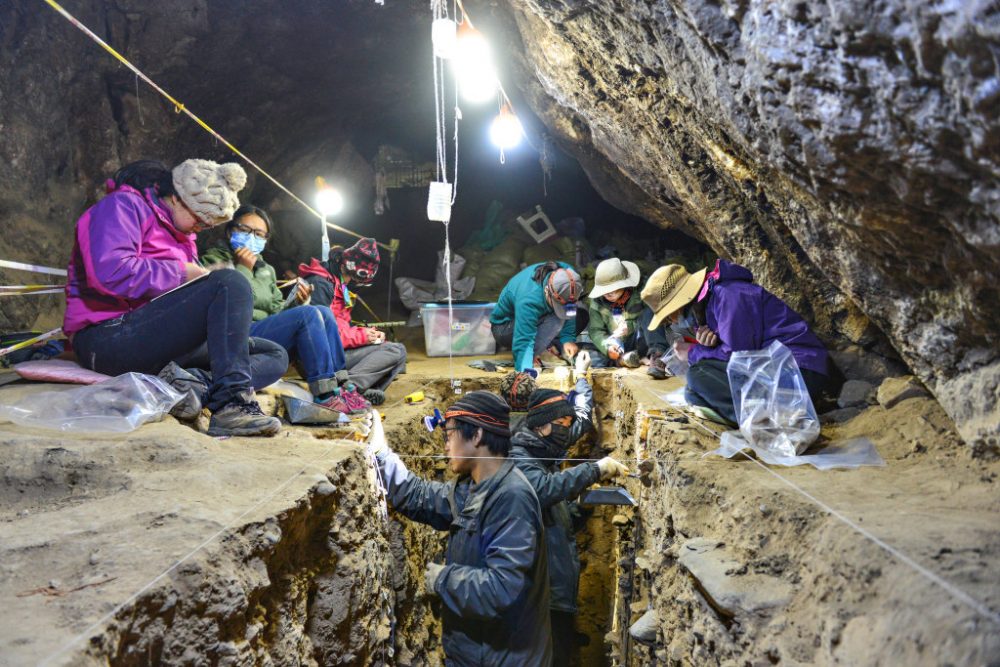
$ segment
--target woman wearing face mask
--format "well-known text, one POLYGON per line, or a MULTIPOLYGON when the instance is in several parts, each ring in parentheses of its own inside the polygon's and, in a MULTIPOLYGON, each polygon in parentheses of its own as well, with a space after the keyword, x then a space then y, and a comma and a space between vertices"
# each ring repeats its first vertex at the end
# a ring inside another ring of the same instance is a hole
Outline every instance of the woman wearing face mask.
POLYGON ((313 257, 310 264, 299 265, 299 273, 313 290, 312 304, 329 308, 336 320, 345 350, 346 367, 365 399, 377 406, 385 401, 385 390, 398 374, 405 370, 407 355, 405 345, 386 341, 384 332, 374 328, 352 325, 351 317, 356 295, 350 290, 359 286, 368 286, 373 282, 380 260, 376 241, 371 238, 363 238, 349 248, 332 247, 329 260, 325 263, 313 257))
POLYGON ((275 270, 262 258, 261 254, 273 232, 273 222, 264 210, 252 205, 244 205, 237 210, 226 226, 227 245, 211 249, 202 256, 202 264, 211 269, 235 267, 236 271, 249 281, 253 292, 253 322, 250 328, 251 335, 277 343, 292 357, 297 357, 316 402, 324 407, 346 413, 358 412, 369 408, 370 404, 358 395, 350 381, 345 365, 345 355, 336 321, 328 308, 309 305, 312 288, 302 280, 295 287, 295 303, 286 308, 287 300, 278 288, 275 270))
POLYGON ((170 171, 157 161, 145 160, 122 167, 108 183, 108 194, 84 213, 76 224, 74 248, 68 269, 67 304, 63 327, 83 367, 111 375, 131 372, 158 374, 188 395, 182 405, 184 418, 198 416, 203 404, 211 411, 210 435, 274 435, 280 428, 280 420, 262 414, 253 390, 276 381, 287 365, 287 357, 281 349, 268 343, 255 349, 249 335, 253 299, 248 283, 234 271, 219 271, 205 277, 206 270, 198 264, 194 234, 229 219, 238 205, 237 194, 246 183, 246 174, 240 165, 188 159, 170 171), (197 379, 178 367, 207 342, 209 373, 201 371, 197 379), (186 390, 189 381, 204 386, 197 394, 186 390))
POLYGON ((550 587, 550 604, 553 638, 554 665, 568 665, 572 655, 575 635, 574 621, 580 565, 576 548, 569 503, 593 483, 628 472, 623 465, 610 457, 561 470, 560 465, 568 447, 592 428, 593 393, 586 380, 580 379, 570 397, 552 389, 536 389, 529 398, 527 415, 512 436, 510 457, 534 489, 540 503, 545 531, 550 587))
POLYGON ((599 353, 593 359, 594 367, 622 366, 634 369, 640 365, 642 357, 647 357, 649 365, 648 374, 657 379, 667 377, 661 358, 669 347, 665 330, 662 326, 650 332, 647 328, 653 312, 644 304, 637 288, 640 280, 640 271, 635 263, 614 258, 610 258, 599 263, 595 272, 595 285, 590 294, 590 318, 588 332, 592 343, 599 353))

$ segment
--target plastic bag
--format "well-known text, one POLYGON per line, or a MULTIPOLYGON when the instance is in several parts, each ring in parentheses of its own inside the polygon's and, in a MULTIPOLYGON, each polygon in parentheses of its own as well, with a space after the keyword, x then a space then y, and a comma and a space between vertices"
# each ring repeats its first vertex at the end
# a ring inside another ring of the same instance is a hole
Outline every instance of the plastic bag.
POLYGON ((716 455, 731 458, 746 448, 752 449, 763 462, 774 465, 793 466, 808 464, 822 470, 837 468, 856 468, 864 466, 886 466, 870 439, 862 437, 831 444, 810 454, 795 456, 787 456, 765 448, 755 447, 744 440, 738 431, 728 431, 721 436, 721 447, 703 456, 716 455))
POLYGON ((676 377, 684 377, 689 369, 689 365, 688 361, 677 356, 675 350, 671 349, 661 357, 668 375, 676 377))
POLYGON ((774 341, 767 349, 734 352, 726 367, 740 432, 747 443, 757 451, 761 449, 768 450, 779 456, 790 457, 800 455, 820 434, 820 424, 803 378, 791 352, 778 341, 774 341))
POLYGON ((66 391, 50 391, 33 394, 14 404, 0 406, 0 417, 24 426, 58 430, 64 432, 129 432, 147 422, 161 419, 183 396, 157 377, 138 373, 127 373, 102 382, 66 391))

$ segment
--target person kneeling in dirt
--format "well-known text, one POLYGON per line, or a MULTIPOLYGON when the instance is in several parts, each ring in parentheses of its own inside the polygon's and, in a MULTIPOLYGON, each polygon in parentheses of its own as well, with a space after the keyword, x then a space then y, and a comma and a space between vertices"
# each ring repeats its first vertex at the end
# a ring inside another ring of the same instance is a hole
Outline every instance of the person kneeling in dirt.
POLYGON ((438 595, 443 603, 443 645, 447 664, 469 665, 548 666, 552 660, 547 561, 540 506, 532 487, 510 458, 509 406, 499 397, 487 391, 470 391, 450 407, 435 427, 441 427, 450 468, 459 477, 449 482, 426 481, 413 476, 386 442, 379 415, 375 412, 368 448, 375 456, 393 508, 405 516, 439 530, 450 530, 444 565, 428 562, 425 575, 427 591, 438 595))
POLYGON ((649 330, 648 326, 652 318, 652 311, 644 303, 637 288, 640 281, 640 269, 635 263, 611 257, 597 265, 595 273, 595 285, 590 294, 588 334, 597 352, 593 359, 594 368, 601 368, 617 366, 631 368, 639 367, 644 356, 650 364, 647 373, 656 379, 664 379, 668 375, 661 357, 669 350, 666 327, 662 326, 649 330))
POLYGON ((329 307, 335 317, 344 349, 346 366, 351 381, 372 405, 381 405, 385 400, 385 391, 399 373, 405 372, 407 353, 404 344, 385 341, 385 333, 375 328, 355 326, 351 321, 352 307, 357 296, 349 290, 349 286, 367 286, 371 284, 378 269, 380 258, 376 241, 371 238, 363 238, 346 250, 338 246, 331 249, 329 260, 325 263, 313 257, 310 264, 300 264, 298 272, 306 281, 312 290, 310 299, 313 305, 329 307))
POLYGON ((510 456, 535 490, 542 509, 550 586, 550 605, 555 665, 569 665, 575 643, 574 623, 580 567, 576 546, 569 500, 574 499, 592 484, 627 472, 625 466, 610 457, 560 470, 561 460, 566 456, 567 448, 592 428, 593 392, 586 380, 581 378, 570 396, 551 389, 537 389, 530 397, 527 415, 513 435, 510 456))
POLYGON ((674 350, 678 357, 689 362, 685 395, 688 403, 709 408, 730 422, 737 422, 727 371, 728 362, 733 352, 765 349, 776 339, 789 349, 798 365, 812 400, 817 401, 828 381, 828 352, 801 317, 779 298, 753 282, 752 273, 744 267, 718 259, 711 272, 707 268, 690 275, 684 267, 675 264, 661 267, 652 274, 642 290, 642 297, 654 312, 650 327, 659 326, 664 319, 669 319, 674 329, 685 329, 694 334, 695 343, 680 341, 674 343, 674 350))
POLYGON ((579 352, 576 342, 576 304, 583 286, 580 276, 568 263, 549 261, 528 266, 513 277, 502 290, 490 318, 492 334, 498 345, 512 350, 516 372, 533 372, 537 358, 548 349, 560 349, 562 356, 570 360, 579 352))

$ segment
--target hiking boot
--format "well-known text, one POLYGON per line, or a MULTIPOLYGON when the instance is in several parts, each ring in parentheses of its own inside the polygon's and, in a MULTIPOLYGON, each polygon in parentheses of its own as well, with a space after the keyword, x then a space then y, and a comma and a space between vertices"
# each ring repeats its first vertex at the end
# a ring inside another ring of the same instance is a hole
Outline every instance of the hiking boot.
POLYGON ((638 368, 641 364, 640 358, 637 351, 633 350, 625 353, 620 357, 619 362, 620 365, 627 368, 638 368))
POLYGON ((655 380, 661 380, 666 379, 669 375, 664 361, 659 357, 655 357, 650 360, 649 366, 647 369, 647 374, 655 380))
POLYGON ((200 415, 203 407, 201 397, 205 395, 208 389, 207 385, 198 378, 172 361, 158 373, 158 377, 182 395, 181 400, 170 410, 170 414, 181 421, 193 421, 200 415))
POLYGON ((382 405, 385 401, 385 394, 383 390, 373 388, 364 391, 363 396, 371 405, 375 406, 382 405))
POLYGON ((265 415, 251 392, 247 392, 212 414, 208 431, 210 436, 273 436, 281 430, 281 422, 278 418, 265 415))

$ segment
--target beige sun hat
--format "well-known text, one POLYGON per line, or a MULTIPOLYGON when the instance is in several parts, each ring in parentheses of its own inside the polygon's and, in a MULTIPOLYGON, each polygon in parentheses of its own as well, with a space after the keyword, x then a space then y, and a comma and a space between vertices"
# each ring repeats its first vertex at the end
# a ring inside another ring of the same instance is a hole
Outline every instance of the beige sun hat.
POLYGON ((628 261, 623 261, 618 258, 610 258, 599 263, 595 271, 595 285, 589 295, 590 299, 596 299, 610 292, 620 289, 631 288, 638 285, 640 278, 640 270, 636 264, 628 261))
POLYGON ((695 299, 704 282, 707 268, 690 275, 682 265, 672 264, 658 268, 650 277, 641 292, 642 300, 653 310, 653 317, 648 327, 649 330, 655 330, 666 317, 682 308, 695 299))
POLYGON ((172 170, 173 184, 178 195, 185 205, 203 222, 213 226, 230 220, 239 205, 237 193, 244 188, 247 181, 247 174, 240 165, 233 163, 219 164, 213 161, 198 159, 188 159, 178 165, 172 170))

